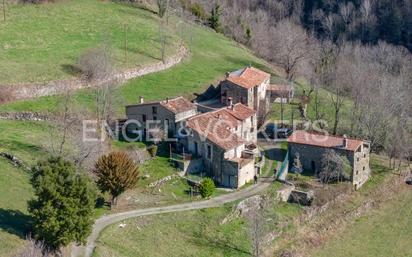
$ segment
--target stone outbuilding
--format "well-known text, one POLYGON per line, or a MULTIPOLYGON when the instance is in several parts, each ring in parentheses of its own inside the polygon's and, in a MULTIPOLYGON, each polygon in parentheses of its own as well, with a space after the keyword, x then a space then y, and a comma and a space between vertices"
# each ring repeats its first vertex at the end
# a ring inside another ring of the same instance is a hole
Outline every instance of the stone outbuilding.
POLYGON ((294 93, 293 86, 289 85, 278 85, 272 84, 268 86, 267 91, 268 96, 270 100, 270 102, 283 103, 290 103, 294 96, 294 93))
POLYGON ((370 143, 364 140, 348 138, 345 136, 341 137, 337 136, 327 135, 297 130, 293 132, 293 134, 288 139, 288 143, 289 159, 290 163, 289 167, 292 167, 296 155, 299 154, 300 159, 303 169, 312 171, 316 174, 320 171, 322 158, 323 154, 329 149, 333 150, 338 154, 342 156, 346 156, 352 168, 351 180, 354 187, 356 189, 360 188, 368 179, 371 173, 369 164, 370 158, 370 143))
MULTIPOLYGON (((149 102, 145 103, 143 97, 140 97, 140 103, 126 106, 126 112, 127 120, 136 120, 142 124, 143 134, 146 134, 147 130, 151 128, 147 123, 150 122, 155 127, 159 126, 167 129, 168 135, 170 137, 176 137, 179 128, 183 127, 183 122, 187 119, 197 114, 197 106, 183 97, 178 97, 171 99, 166 99, 161 101, 149 102)), ((136 129, 131 127, 127 129, 136 129)))

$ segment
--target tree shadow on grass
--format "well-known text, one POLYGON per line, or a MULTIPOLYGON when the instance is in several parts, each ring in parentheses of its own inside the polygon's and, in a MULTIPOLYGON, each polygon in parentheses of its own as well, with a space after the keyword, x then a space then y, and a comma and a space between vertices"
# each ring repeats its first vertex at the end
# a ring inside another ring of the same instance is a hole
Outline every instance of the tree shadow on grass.
POLYGON ((27 238, 26 237, 26 234, 30 232, 32 225, 32 220, 30 216, 21 212, 22 211, 16 210, 4 209, 0 208, 0 229, 1 229, 7 232, 18 236, 23 239, 27 238))

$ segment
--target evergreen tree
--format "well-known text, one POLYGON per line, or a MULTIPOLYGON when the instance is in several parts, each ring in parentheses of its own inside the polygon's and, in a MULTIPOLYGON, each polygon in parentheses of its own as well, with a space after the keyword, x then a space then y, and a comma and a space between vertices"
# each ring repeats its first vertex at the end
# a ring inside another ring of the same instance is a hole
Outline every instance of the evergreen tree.
POLYGON ((207 198, 211 196, 214 192, 215 190, 215 186, 214 181, 210 178, 206 178, 202 180, 200 184, 199 191, 201 195, 203 198, 207 198))
POLYGON ((215 5, 212 9, 210 18, 209 19, 209 23, 211 28, 212 28, 217 32, 221 32, 221 26, 220 19, 221 11, 220 6, 219 4, 215 4, 215 5))
POLYGON ((139 172, 138 168, 132 159, 124 152, 112 152, 107 155, 101 156, 97 162, 95 166, 95 173, 98 178, 97 184, 99 188, 102 192, 109 192, 111 195, 111 204, 116 204, 116 200, 119 195, 123 193, 126 189, 130 189, 135 186, 139 178, 139 172))
POLYGON ((89 178, 77 172, 76 168, 73 164, 58 157, 53 157, 45 161, 41 161, 32 169, 33 173, 31 183, 34 189, 35 199, 29 201, 29 212, 33 216, 34 224, 34 233, 36 238, 42 241, 52 250, 58 251, 61 247, 66 246, 73 241, 84 243, 91 230, 93 222, 93 214, 96 196, 95 190, 89 178))

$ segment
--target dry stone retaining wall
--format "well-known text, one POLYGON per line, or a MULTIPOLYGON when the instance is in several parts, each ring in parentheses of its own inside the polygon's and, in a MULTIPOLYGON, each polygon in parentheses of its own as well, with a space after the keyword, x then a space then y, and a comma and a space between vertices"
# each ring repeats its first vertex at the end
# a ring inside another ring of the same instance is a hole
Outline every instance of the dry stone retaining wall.
POLYGON ((188 53, 188 51, 182 44, 176 55, 166 58, 165 62, 159 61, 159 62, 116 73, 112 76, 109 79, 93 83, 87 83, 86 81, 79 78, 53 81, 41 83, 6 85, 0 86, 0 90, 3 86, 8 92, 10 89, 13 100, 17 100, 41 97, 42 96, 47 96, 65 93, 69 89, 73 91, 85 88, 98 87, 104 84, 105 82, 115 80, 122 83, 128 80, 159 71, 165 70, 181 62, 188 53))

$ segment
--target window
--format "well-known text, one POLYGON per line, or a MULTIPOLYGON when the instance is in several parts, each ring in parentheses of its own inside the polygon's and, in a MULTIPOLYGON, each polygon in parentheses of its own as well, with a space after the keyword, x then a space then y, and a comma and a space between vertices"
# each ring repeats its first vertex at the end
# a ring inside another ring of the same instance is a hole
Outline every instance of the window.
POLYGON ((254 127, 254 117, 252 115, 251 120, 251 126, 254 127))
POLYGON ((157 114, 157 107, 155 106, 152 107, 152 112, 153 114, 157 114))
POLYGON ((365 170, 365 166, 363 166, 363 170, 365 170))
POLYGON ((145 122, 146 122, 147 118, 145 114, 143 114, 142 117, 142 121, 145 122))
POLYGON ((358 169, 357 171, 356 169, 356 175, 360 174, 359 173, 358 169))
POLYGON ((157 116, 153 116, 153 120, 157 120, 157 116))
POLYGON ((211 146, 209 145, 207 145, 207 158, 210 159, 211 159, 212 151, 211 146))
POLYGON ((357 157, 357 162, 359 162, 359 157, 357 157))

